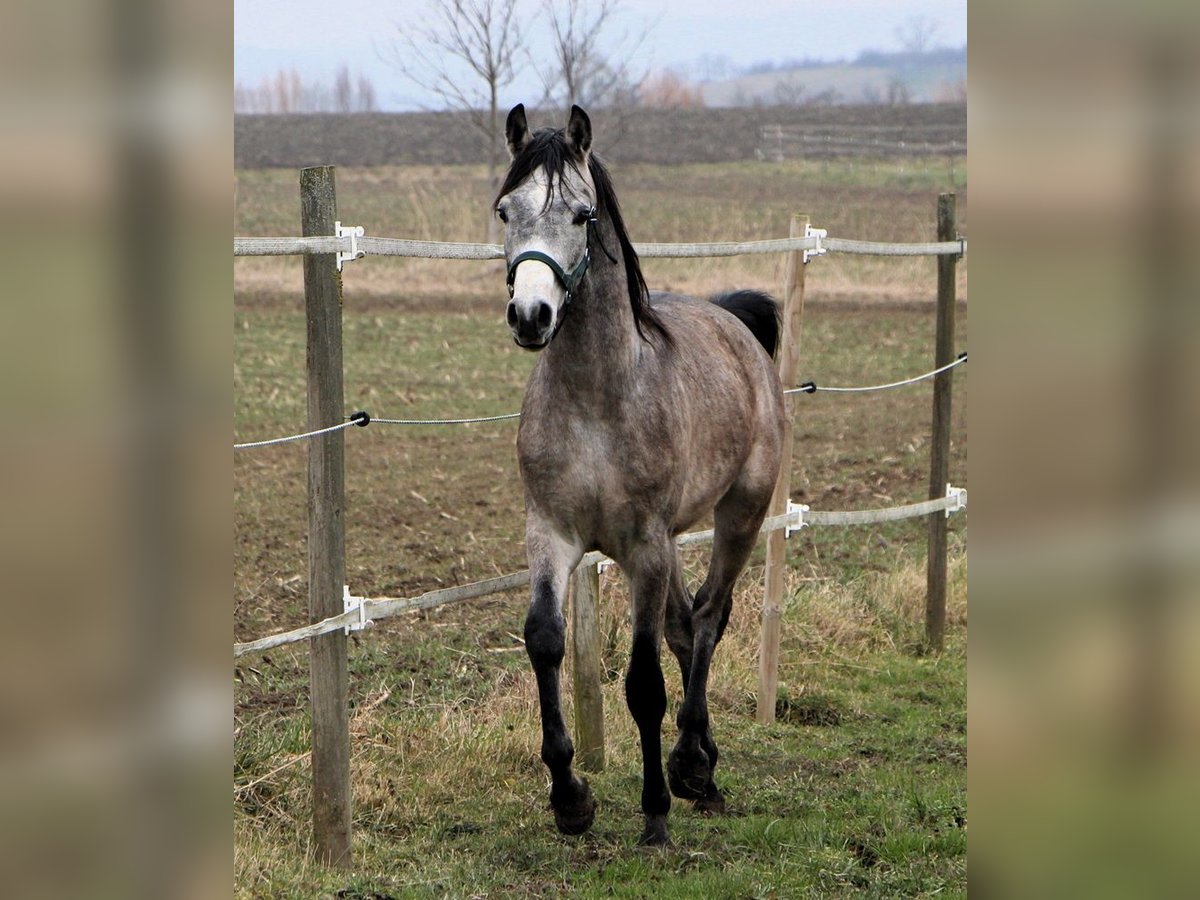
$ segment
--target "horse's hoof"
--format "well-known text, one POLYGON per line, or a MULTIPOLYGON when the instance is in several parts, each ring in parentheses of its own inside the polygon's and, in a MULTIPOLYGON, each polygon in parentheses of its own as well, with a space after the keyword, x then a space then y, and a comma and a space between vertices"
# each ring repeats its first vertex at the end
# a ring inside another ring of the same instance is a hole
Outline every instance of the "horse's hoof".
POLYGON ((552 792, 552 807, 557 828, 563 835, 577 835, 585 833, 593 824, 596 806, 594 798, 586 781, 580 778, 579 785, 568 798, 557 801, 552 792))
POLYGON ((699 747, 684 750, 677 746, 671 752, 668 759, 668 780, 671 793, 680 799, 703 800, 710 794, 709 786, 712 779, 712 770, 707 755, 699 747))
POLYGON ((726 811, 726 803, 722 794, 719 789, 714 789, 707 796, 694 800, 694 807, 697 811, 705 815, 723 815, 726 811))
POLYGON ((673 846, 667 826, 667 820, 665 815, 661 816, 647 816, 644 831, 638 842, 638 846, 647 847, 669 848, 673 846))

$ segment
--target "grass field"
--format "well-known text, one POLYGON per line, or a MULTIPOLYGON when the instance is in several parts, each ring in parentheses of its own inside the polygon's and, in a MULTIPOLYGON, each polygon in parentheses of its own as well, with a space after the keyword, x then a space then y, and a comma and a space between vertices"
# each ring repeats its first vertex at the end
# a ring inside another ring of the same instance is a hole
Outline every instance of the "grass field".
MULTIPOLYGON (((626 598, 617 572, 606 573, 601 614, 606 635, 608 768, 591 778, 600 807, 593 832, 577 840, 558 836, 548 811, 532 677, 519 642, 526 600, 519 592, 389 621, 354 637, 350 654, 356 866, 352 874, 324 870, 309 856, 307 660, 303 644, 241 659, 235 671, 235 890, 244 897, 578 896, 891 896, 965 892, 965 689, 966 594, 965 516, 952 518, 951 624, 945 653, 929 657, 922 650, 924 522, 807 531, 792 540, 778 722, 762 728, 753 719, 761 556, 752 561, 713 678, 714 729, 732 815, 708 820, 677 800, 671 817, 676 849, 653 853, 633 849, 640 827, 637 736, 622 699, 621 674, 627 651, 626 598)), ((397 597, 523 568, 522 519, 511 422, 463 428, 354 429, 347 434, 347 573, 355 594, 397 597)), ((516 410, 533 357, 513 346, 503 325, 503 272, 479 263, 365 260, 345 269, 346 407, 394 417, 483 415, 516 410)), ((922 175, 893 163, 637 166, 615 173, 635 241, 748 239, 786 234, 789 213, 802 210, 837 236, 882 240, 931 240, 934 201, 944 173, 922 175)), ((932 357, 933 262, 831 258, 810 265, 802 353, 804 377, 831 384, 868 384, 926 370, 932 357)), ((848 509, 921 500, 927 490, 929 390, 923 386, 879 396, 799 396, 793 498, 817 509, 848 509)), ((235 637, 243 641, 306 621, 305 450, 290 444, 235 458, 235 637)), ((247 440, 295 431, 304 424, 304 324, 298 260, 240 260, 235 267, 235 436, 247 440)), ((381 235, 478 241, 488 196, 481 169, 396 168, 338 171, 340 218, 381 235)), ((296 233, 296 172, 263 170, 238 175, 238 234, 296 233)), ((703 293, 736 284, 779 290, 779 259, 740 258, 720 261, 646 263, 650 284, 703 293)), ((951 481, 966 485, 966 376, 957 376, 951 481)), ((688 554, 691 579, 704 576, 703 552, 688 554)), ((966 348, 966 308, 960 306, 958 345, 966 348)), ((671 722, 679 687, 671 683, 671 722)))

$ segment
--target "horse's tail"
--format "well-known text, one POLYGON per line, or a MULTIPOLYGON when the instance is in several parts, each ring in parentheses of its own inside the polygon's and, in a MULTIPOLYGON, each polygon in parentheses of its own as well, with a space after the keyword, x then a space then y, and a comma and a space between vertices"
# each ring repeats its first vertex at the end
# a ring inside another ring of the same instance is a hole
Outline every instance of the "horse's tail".
POLYGON ((774 357, 779 337, 780 321, 779 306, 772 296, 760 291, 744 289, 719 294, 710 298, 713 303, 731 313, 745 325, 766 350, 769 356, 774 357))

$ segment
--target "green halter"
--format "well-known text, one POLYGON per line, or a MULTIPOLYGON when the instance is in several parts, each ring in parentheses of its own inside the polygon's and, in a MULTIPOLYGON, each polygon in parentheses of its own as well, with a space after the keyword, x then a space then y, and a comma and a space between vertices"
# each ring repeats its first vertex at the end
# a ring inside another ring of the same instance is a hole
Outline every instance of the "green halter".
POLYGON ((539 261, 548 266, 565 289, 566 294, 563 305, 564 309, 570 303, 573 294, 585 275, 590 263, 590 245, 593 225, 596 221, 596 210, 594 206, 590 211, 586 224, 585 247, 583 257, 568 274, 559 263, 549 255, 537 250, 527 250, 519 254, 508 264, 507 277, 507 285, 510 299, 513 295, 517 265, 527 260, 539 261))

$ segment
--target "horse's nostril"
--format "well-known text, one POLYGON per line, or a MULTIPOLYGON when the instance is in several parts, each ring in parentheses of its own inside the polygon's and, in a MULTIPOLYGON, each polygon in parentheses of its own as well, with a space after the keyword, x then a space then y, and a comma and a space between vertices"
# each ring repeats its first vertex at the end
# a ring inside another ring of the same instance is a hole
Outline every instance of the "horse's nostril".
POLYGON ((549 328, 553 315, 553 311, 549 304, 541 303, 538 308, 537 321, 540 328, 545 329, 549 328))
POLYGON ((518 323, 518 317, 515 303, 511 302, 507 305, 506 320, 510 328, 516 328, 518 323))

